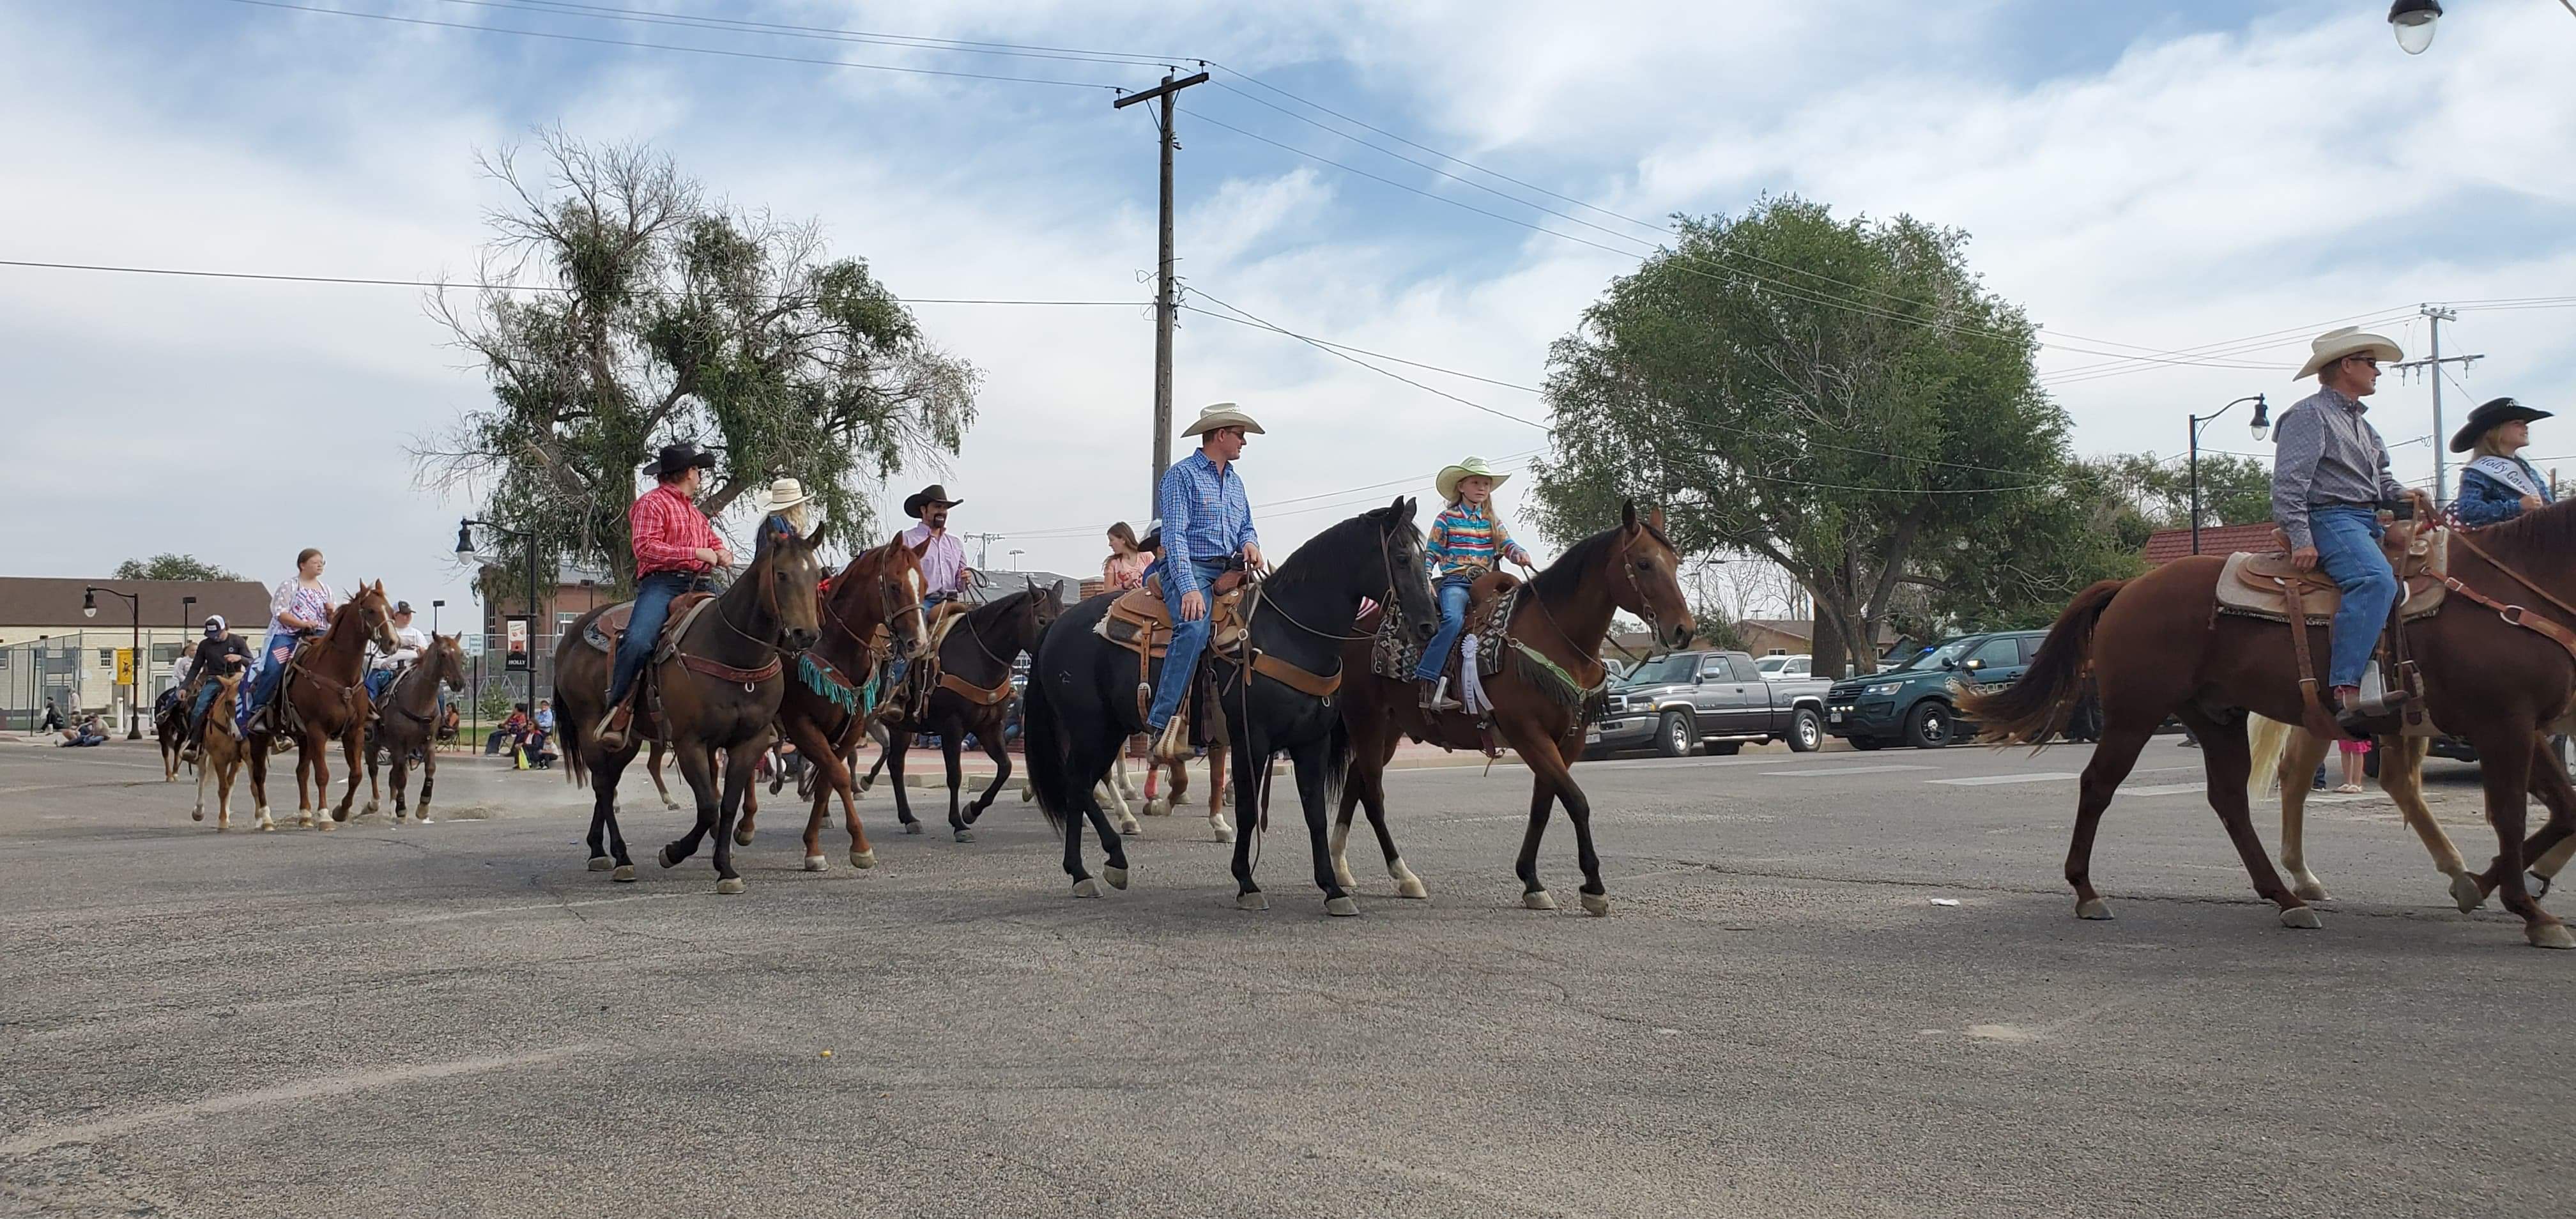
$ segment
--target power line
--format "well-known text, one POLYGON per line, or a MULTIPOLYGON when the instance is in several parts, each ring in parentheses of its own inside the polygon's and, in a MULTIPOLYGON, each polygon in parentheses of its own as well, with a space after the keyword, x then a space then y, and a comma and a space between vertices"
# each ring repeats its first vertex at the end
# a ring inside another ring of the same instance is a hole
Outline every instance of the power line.
POLYGON ((1353 356, 1300 334, 1280 327, 1193 286, 1186 291, 1201 296, 1252 321, 1259 326, 1308 344, 1325 353, 1456 403, 1487 414, 1538 429, 1544 432, 1549 430, 1549 425, 1486 406, 1411 379, 1353 356))
POLYGON ((1158 66, 1182 62, 1182 58, 1117 52, 937 38, 685 14, 660 14, 626 7, 555 0, 442 0, 446 3, 489 8, 507 8, 562 16, 624 21, 765 35, 937 51, 1132 66, 1158 66))
MULTIPOLYGON (((577 290, 563 286, 289 274, 74 263, 27 260, 0 259, 0 266, 193 278, 420 288, 474 288, 489 291, 571 293, 577 290)), ((937 304, 1015 306, 1140 307, 1150 302, 1094 300, 898 297, 893 298, 906 305, 937 304)))
POLYGON ((1535 394, 1544 394, 1543 389, 1487 377, 1299 334, 1273 326, 1184 304, 1184 310, 1212 319, 1298 338, 1319 347, 1356 354, 1504 388, 1535 394))
MULTIPOLYGON (((1341 500, 1358 493, 1412 485, 1425 485, 1429 480, 1417 474, 1323 492, 1268 501, 1251 505, 1255 510, 1271 509, 1323 499, 1341 500)), ((1001 532, 994 536, 1023 539, 1042 540, 1080 536, 1094 532, 1090 527, 1001 532)), ((1492 459, 1498 462, 1508 462, 1534 456, 1544 450, 1530 449, 1492 459)), ((1309 508, 1275 514, 1285 516, 1321 509, 1309 508)), ((1504 473, 1521 472, 1525 467, 1498 471, 1504 473)), ((1339 502, 1320 506, 1326 508, 1345 506, 1339 502)), ((1351 499, 1351 503, 1366 502, 1351 499)))

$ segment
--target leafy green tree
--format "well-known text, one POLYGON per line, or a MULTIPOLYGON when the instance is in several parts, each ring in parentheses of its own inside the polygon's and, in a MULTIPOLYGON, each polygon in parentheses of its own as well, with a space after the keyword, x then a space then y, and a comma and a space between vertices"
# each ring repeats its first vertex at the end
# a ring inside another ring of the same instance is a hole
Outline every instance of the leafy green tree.
MULTIPOLYGON (((1681 219, 1678 243, 1617 280, 1552 352, 1548 391, 1556 452, 1539 469, 1541 523, 1558 537, 1575 536, 1614 521, 1621 498, 1634 493, 1665 504, 1675 544, 1690 555, 1749 550, 1786 567, 1814 598, 1816 666, 1870 665, 1869 644, 1905 585, 1965 573, 1978 546, 1997 554, 2031 544, 1994 524, 2057 528, 2049 509, 2067 458, 2067 421, 2034 380, 2035 330, 2018 309, 1984 291, 1964 262, 1965 234, 1911 220, 1836 220, 1824 205, 1790 197, 1765 200, 1741 218, 1681 219)), ((2012 563, 1981 569, 1983 583, 2053 584, 2073 577, 2054 562, 2043 570, 2012 563)))
MULTIPOLYGON (((700 503, 712 518, 776 476, 795 476, 819 503, 827 537, 853 548, 876 540, 870 494, 906 462, 954 452, 974 417, 979 371, 931 342, 908 309, 857 258, 831 257, 817 225, 709 203, 701 185, 641 146, 592 146, 553 131, 539 133, 543 171, 525 172, 508 150, 478 162, 512 200, 488 218, 495 237, 483 256, 481 280, 540 290, 482 290, 466 305, 439 291, 429 309, 486 371, 494 398, 447 437, 415 453, 429 482, 481 491, 480 516, 539 535, 541 551, 611 571, 622 586, 633 579, 626 513, 638 490, 638 471, 660 445, 688 439, 718 452, 719 464, 700 503)), ((522 579, 513 564, 500 565, 495 581, 522 579)))
POLYGON ((127 559, 115 569, 113 578, 122 580, 239 581, 247 577, 196 558, 192 555, 165 553, 146 559, 127 559))

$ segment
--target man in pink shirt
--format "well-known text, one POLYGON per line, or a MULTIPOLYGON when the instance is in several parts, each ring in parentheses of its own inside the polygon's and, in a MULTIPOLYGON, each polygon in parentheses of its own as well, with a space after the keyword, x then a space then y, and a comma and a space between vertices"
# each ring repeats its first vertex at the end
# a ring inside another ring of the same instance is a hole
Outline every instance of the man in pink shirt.
MULTIPOLYGON (((906 547, 924 547, 919 560, 924 581, 923 608, 935 622, 942 607, 959 599, 976 575, 967 566, 962 542, 946 531, 949 509, 963 502, 948 496, 943 485, 935 483, 907 498, 902 507, 906 514, 921 522, 899 536, 906 547)), ((889 661, 889 682, 899 689, 909 669, 909 660, 899 657, 889 661)), ((916 699, 927 693, 916 691, 916 699)))

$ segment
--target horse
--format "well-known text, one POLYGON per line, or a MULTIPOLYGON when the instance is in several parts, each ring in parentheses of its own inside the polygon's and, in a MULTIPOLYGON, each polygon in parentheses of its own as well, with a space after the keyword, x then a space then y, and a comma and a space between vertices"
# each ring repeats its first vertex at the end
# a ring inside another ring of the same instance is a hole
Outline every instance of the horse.
MULTIPOLYGON (((883 660, 897 652, 910 659, 926 646, 928 627, 922 603, 925 584, 918 562, 928 543, 907 548, 898 537, 856 556, 832 582, 829 598, 820 605, 821 639, 800 658, 796 679, 789 682, 779 706, 778 727, 806 758, 816 777, 804 840, 804 870, 821 872, 827 865, 818 841, 835 795, 841 800, 850 837, 849 859, 854 868, 871 868, 877 862, 857 814, 850 764, 858 736, 877 715, 875 674, 883 660)), ((747 809, 734 835, 737 845, 749 844, 756 818, 756 797, 747 796, 747 809)))
POLYGON ((328 628, 318 641, 305 641, 291 654, 270 707, 250 731, 250 781, 260 828, 271 829, 272 821, 265 786, 270 748, 286 711, 291 709, 301 729, 296 736, 299 825, 328 830, 348 818, 359 780, 370 702, 362 681, 370 641, 389 653, 401 646, 392 626, 389 602, 380 582, 360 585, 355 594, 333 612, 328 628), (340 742, 348 768, 347 790, 326 816, 319 807, 328 796, 327 748, 334 739, 340 742))
MULTIPOLYGON (((242 675, 207 677, 219 687, 210 702, 201 742, 197 774, 197 800, 190 817, 194 821, 203 821, 205 787, 210 778, 218 783, 218 832, 229 830, 229 800, 233 785, 250 753, 249 745, 235 730, 234 717, 242 675)), ((261 831, 274 831, 273 822, 263 814, 256 825, 261 831)))
POLYGON ((183 686, 164 692, 156 706, 154 718, 154 731, 165 774, 165 782, 174 782, 183 763, 188 731, 187 722, 191 691, 183 686))
MULTIPOLYGON (((2111 911, 2091 881, 2090 854, 2100 817, 2151 735, 2167 716, 2178 716, 2202 741, 2208 795, 2259 895, 2276 905, 2282 925, 2299 929, 2321 926, 2315 910, 2281 880, 2250 823, 2247 789, 2252 763, 2244 711, 2287 722, 2304 721, 2307 705, 2288 626, 2213 611, 2224 557, 2181 558, 2133 579, 2101 581, 2078 593, 2055 622, 2024 677, 2008 686, 1965 694, 1961 711, 1983 725, 1980 738, 1991 744, 2040 744, 2064 723, 2082 694, 2088 664, 2099 693, 2104 728, 2083 776, 2066 869, 2080 919, 2108 919, 2111 911)), ((2565 560, 2576 551, 2576 507, 2561 503, 2492 527, 2450 533, 2448 596, 2432 615, 2404 626, 2424 682, 2424 708, 2445 730, 2467 740, 2480 755, 2486 812, 2500 842, 2497 857, 2474 884, 2523 919, 2527 943, 2576 950, 2576 938, 2527 891, 2524 860, 2544 855, 2576 830, 2576 790, 2560 767, 2533 765, 2534 742, 2576 699, 2576 575, 2565 560), (2536 785, 2552 811, 2545 825, 2526 842, 2526 792, 2536 785)), ((2307 643, 2313 655, 2326 651, 2325 627, 2315 626, 2307 643)))
MULTIPOLYGON (((1142 794, 1131 780, 1127 772, 1128 750, 1121 749, 1105 779, 1095 786, 1095 796, 1121 835, 1136 836, 1143 831, 1137 816, 1157 817, 1169 815, 1188 791, 1187 758, 1147 764, 1142 794), (1157 777, 1169 783, 1165 795, 1152 794, 1157 777)), ((1223 740, 1225 731, 1222 707, 1203 707, 1202 723, 1209 740, 1206 755, 1211 783, 1207 803, 1211 840, 1220 843, 1234 842, 1234 830, 1223 810, 1229 752, 1223 740)), ((1020 791, 1022 804, 1036 801, 1035 787, 1024 774, 1020 791)), ((1140 736, 1130 741, 1149 751, 1152 743, 1140 736)))
POLYGON ((947 632, 938 649, 939 684, 920 705, 924 711, 917 719, 908 707, 897 706, 886 718, 888 736, 877 765, 890 767, 898 817, 907 835, 923 832, 910 809, 903 778, 904 760, 914 735, 937 734, 945 763, 950 797, 949 821, 955 842, 974 841, 972 826, 1010 779, 1012 769, 1004 739, 1012 695, 1011 682, 1017 657, 1033 651, 1063 611, 1061 580, 1042 595, 1033 585, 967 611, 947 632), (984 791, 960 812, 962 739, 971 731, 998 769, 984 791))
POLYGON ((635 697, 657 696, 639 707, 634 731, 619 749, 606 749, 589 733, 604 713, 612 655, 584 641, 587 628, 612 606, 589 611, 563 631, 555 655, 557 720, 568 781, 594 789, 594 808, 587 836, 590 871, 609 871, 618 883, 637 879, 616 817, 617 783, 645 739, 659 735, 671 741, 683 776, 696 798, 697 820, 688 833, 661 849, 657 860, 666 870, 683 861, 712 833, 718 894, 741 894, 747 887, 732 864, 732 823, 787 686, 779 656, 801 654, 819 635, 816 589, 820 574, 812 538, 801 536, 781 518, 772 515, 760 524, 754 555, 741 578, 698 608, 678 606, 643 679, 651 683, 635 697), (719 790, 712 757, 719 748, 727 753, 719 790))
MULTIPOLYGON (((1325 809, 1348 761, 1351 740, 1330 698, 1342 679, 1339 643, 1347 636, 1364 597, 1393 604, 1424 640, 1438 627, 1413 500, 1400 496, 1390 504, 1333 525, 1304 544, 1267 579, 1246 589, 1242 606, 1250 668, 1211 649, 1201 662, 1211 667, 1209 688, 1225 705, 1238 821, 1258 823, 1274 753, 1289 751, 1310 834, 1315 878, 1330 915, 1356 915, 1358 907, 1333 876, 1325 835, 1325 809)), ((1087 818, 1106 848, 1103 878, 1114 888, 1126 888, 1129 868, 1122 844, 1093 793, 1127 739, 1145 729, 1137 695, 1145 674, 1134 652, 1098 633, 1118 594, 1103 593, 1064 613, 1041 643, 1024 696, 1024 750, 1042 814, 1063 836, 1063 866, 1078 898, 1101 893, 1082 860, 1081 821, 1087 818)), ((1238 884, 1237 908, 1266 910, 1268 898, 1253 879, 1250 834, 1236 840, 1231 871, 1238 884)))
MULTIPOLYGON (((1611 676, 1597 657, 1617 609, 1647 622, 1659 647, 1685 648, 1696 629, 1677 576, 1681 557, 1663 532, 1662 513, 1641 520, 1633 501, 1623 505, 1619 526, 1584 538, 1523 587, 1504 627, 1508 651, 1497 674, 1481 683, 1492 708, 1482 722, 1461 710, 1432 715, 1422 709, 1409 663, 1399 666, 1400 676, 1384 676, 1372 668, 1373 640, 1351 640, 1343 650, 1346 684, 1340 712, 1352 738, 1353 760, 1342 795, 1330 855, 1340 885, 1355 886, 1345 854, 1355 807, 1364 805, 1400 897, 1426 898, 1427 888, 1403 861, 1386 825, 1383 777, 1398 745, 1407 736, 1453 749, 1491 750, 1497 735, 1529 766, 1533 786, 1528 825, 1515 867, 1528 909, 1553 910, 1557 905, 1537 873, 1537 855, 1553 804, 1562 803, 1576 835, 1581 905, 1588 914, 1605 915, 1609 905, 1591 832, 1589 801, 1569 770, 1582 751, 1583 733, 1611 676)), ((1360 621, 1361 632, 1373 632, 1378 623, 1372 615, 1360 621)), ((1488 576, 1492 586, 1507 588, 1510 577, 1488 576)))
POLYGON ((365 812, 378 811, 379 752, 390 749, 393 759, 392 787, 395 825, 399 827, 405 821, 408 773, 415 751, 423 771, 417 818, 419 825, 431 824, 429 813, 435 779, 435 737, 440 716, 438 692, 442 683, 462 693, 467 685, 459 636, 433 636, 427 651, 393 680, 368 741, 367 763, 370 797, 365 812))

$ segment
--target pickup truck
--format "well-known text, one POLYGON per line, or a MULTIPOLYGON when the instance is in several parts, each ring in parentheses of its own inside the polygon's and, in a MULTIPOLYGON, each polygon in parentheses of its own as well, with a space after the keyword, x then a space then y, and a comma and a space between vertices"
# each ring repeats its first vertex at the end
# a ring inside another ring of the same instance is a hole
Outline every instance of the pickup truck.
POLYGON ((1665 654, 1644 660, 1611 689, 1602 721, 1586 732, 1586 757, 1650 748, 1667 757, 1682 757, 1700 749, 1715 756, 1735 754, 1745 742, 1786 741, 1795 752, 1819 749, 1824 739, 1824 698, 1829 681, 1764 680, 1749 653, 1734 651, 1694 651, 1665 654))

